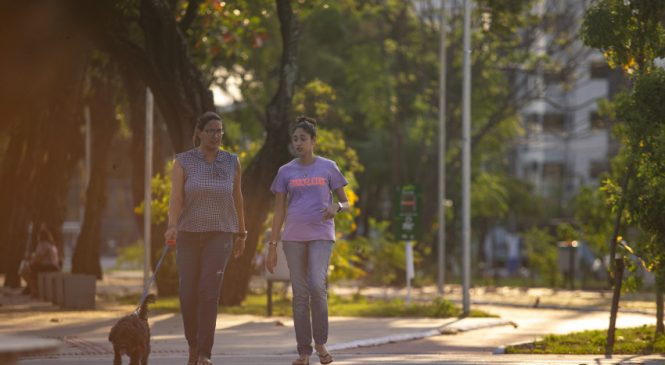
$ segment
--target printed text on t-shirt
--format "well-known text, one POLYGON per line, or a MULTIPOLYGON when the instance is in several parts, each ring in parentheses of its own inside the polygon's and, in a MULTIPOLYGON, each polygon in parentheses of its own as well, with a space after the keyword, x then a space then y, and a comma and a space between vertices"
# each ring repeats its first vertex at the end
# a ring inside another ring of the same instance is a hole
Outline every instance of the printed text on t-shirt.
POLYGON ((324 186, 327 184, 325 179, 321 177, 314 177, 310 178, 305 178, 291 179, 289 182, 289 186, 291 187, 295 187, 318 186, 324 186))

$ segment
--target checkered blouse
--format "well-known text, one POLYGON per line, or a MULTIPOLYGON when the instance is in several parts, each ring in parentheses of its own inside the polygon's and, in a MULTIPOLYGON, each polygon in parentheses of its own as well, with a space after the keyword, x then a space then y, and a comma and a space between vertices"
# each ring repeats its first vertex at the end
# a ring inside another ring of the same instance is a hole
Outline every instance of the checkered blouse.
POLYGON ((176 159, 184 169, 184 203, 183 210, 179 219, 177 227, 178 231, 199 232, 219 231, 224 232, 238 232, 238 218, 234 203, 233 192, 234 179, 236 170, 237 159, 236 155, 220 150, 214 162, 210 163, 205 160, 204 156, 198 148, 190 150, 176 155, 176 159))

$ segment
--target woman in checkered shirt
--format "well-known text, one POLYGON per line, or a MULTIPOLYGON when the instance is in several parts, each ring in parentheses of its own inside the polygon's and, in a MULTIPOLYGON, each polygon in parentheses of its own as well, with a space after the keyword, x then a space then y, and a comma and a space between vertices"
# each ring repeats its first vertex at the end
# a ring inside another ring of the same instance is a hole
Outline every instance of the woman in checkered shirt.
POLYGON ((185 335, 190 350, 188 365, 212 365, 211 358, 217 314, 219 294, 225 268, 230 256, 239 257, 244 250, 247 233, 245 228, 241 182, 241 168, 237 156, 220 149, 224 131, 221 117, 214 112, 205 112, 197 121, 194 133, 194 148, 176 155, 172 175, 172 188, 169 207, 169 225, 164 237, 177 247, 176 257, 179 274, 179 292, 185 335))

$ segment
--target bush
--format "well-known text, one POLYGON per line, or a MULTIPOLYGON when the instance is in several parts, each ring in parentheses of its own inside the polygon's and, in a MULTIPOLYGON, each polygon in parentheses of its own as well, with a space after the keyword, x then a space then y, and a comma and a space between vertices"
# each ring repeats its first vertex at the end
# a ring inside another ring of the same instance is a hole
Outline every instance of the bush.
POLYGON ((532 228, 524 234, 524 241, 526 250, 526 254, 531 272, 533 281, 535 272, 542 276, 551 287, 556 287, 560 279, 560 275, 557 264, 557 244, 556 239, 543 229, 536 228, 532 228))
MULTIPOLYGON (((370 284, 375 285, 405 285, 406 281, 405 276, 406 272, 405 253, 405 242, 395 240, 389 230, 389 222, 386 221, 380 222, 370 219, 370 224, 371 230, 370 237, 364 247, 364 252, 361 253, 365 260, 364 268, 367 273, 366 281, 370 284)), ((422 260, 418 251, 413 250, 415 268, 422 260)))
POLYGON ((138 269, 143 267, 144 257, 144 252, 143 245, 142 241, 138 241, 131 245, 121 247, 117 249, 117 255, 115 267, 118 269, 138 269))

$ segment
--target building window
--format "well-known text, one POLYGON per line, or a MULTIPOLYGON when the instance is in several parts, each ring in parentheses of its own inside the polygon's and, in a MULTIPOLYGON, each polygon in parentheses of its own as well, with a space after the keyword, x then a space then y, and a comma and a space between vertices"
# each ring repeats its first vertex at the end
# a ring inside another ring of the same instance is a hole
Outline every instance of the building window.
POLYGON ((524 118, 525 118, 525 128, 526 130, 529 135, 541 132, 539 120, 539 115, 534 113, 530 113, 532 114, 526 114, 524 118))
POLYGON ((607 79, 609 75, 610 71, 610 69, 606 62, 602 61, 595 61, 597 62, 592 62, 590 66, 590 77, 593 79, 607 79))
POLYGON ((564 72, 558 71, 546 71, 548 72, 544 72, 543 76, 544 82, 546 86, 557 86, 566 83, 567 79, 566 75, 564 72))
POLYGON ((543 118, 543 131, 547 133, 559 133, 565 131, 565 115, 560 113, 546 113, 543 118))
POLYGON ((554 162, 546 162, 543 166, 543 178, 549 180, 557 180, 562 178, 563 174, 564 167, 562 163, 554 162))
POLYGON ((589 113, 589 119, 590 125, 592 130, 600 130, 607 129, 608 125, 607 120, 596 111, 593 111, 589 113))

